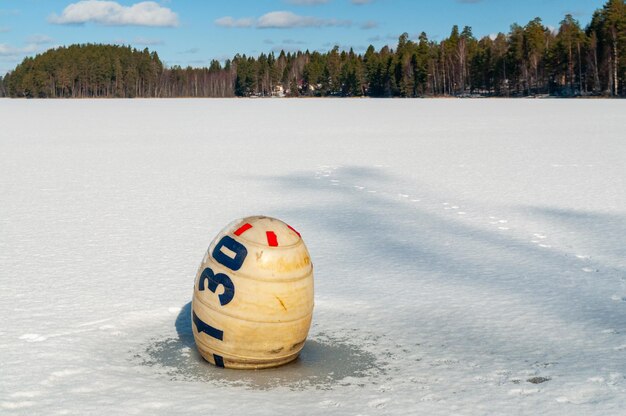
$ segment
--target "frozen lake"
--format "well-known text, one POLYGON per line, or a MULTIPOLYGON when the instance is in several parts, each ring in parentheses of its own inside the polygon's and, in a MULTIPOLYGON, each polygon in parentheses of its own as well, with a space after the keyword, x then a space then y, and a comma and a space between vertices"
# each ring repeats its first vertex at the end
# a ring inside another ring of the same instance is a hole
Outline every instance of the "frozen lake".
POLYGON ((617 415, 626 407, 626 100, 237 100, 115 100, 31 101, 2 99, 0 109, 0 414, 229 414, 405 414, 482 415, 486 414, 617 415), (295 226, 302 234, 315 265, 315 311, 309 339, 297 363, 258 372, 217 369, 202 361, 196 352, 188 316, 194 277, 209 242, 230 220, 256 214, 275 216, 295 226))

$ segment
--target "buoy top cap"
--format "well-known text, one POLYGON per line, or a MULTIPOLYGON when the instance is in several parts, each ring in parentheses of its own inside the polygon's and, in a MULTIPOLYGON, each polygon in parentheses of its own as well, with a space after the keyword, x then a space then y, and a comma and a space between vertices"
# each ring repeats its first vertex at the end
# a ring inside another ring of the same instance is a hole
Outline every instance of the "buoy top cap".
POLYGON ((230 233, 240 239, 256 244, 271 247, 282 247, 291 246, 297 244, 301 239, 299 232, 289 225, 282 221, 277 219, 265 216, 250 216, 242 219, 236 222, 230 233))

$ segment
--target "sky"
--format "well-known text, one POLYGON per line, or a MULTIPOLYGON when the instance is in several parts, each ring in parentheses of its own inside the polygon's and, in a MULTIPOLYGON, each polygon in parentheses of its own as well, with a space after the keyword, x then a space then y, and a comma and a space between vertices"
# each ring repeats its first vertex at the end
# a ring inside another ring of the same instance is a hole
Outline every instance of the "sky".
POLYGON ((367 0, 239 0, 233 1, 211 0, 113 1, 91 0, 0 0, 0 75, 10 71, 25 58, 55 47, 77 43, 100 43, 129 45, 141 49, 156 50, 166 65, 207 66, 213 58, 222 61, 237 53, 257 56, 260 52, 306 50, 326 51, 337 45, 344 49, 353 48, 357 52, 363 52, 371 44, 378 48, 386 45, 395 46, 399 35, 405 31, 414 39, 424 30, 432 40, 445 39, 454 24, 472 27, 475 36, 480 37, 507 31, 512 23, 524 24, 536 17, 541 17, 545 25, 556 28, 566 13, 570 13, 584 26, 589 22, 593 12, 604 4, 604 0, 367 0))

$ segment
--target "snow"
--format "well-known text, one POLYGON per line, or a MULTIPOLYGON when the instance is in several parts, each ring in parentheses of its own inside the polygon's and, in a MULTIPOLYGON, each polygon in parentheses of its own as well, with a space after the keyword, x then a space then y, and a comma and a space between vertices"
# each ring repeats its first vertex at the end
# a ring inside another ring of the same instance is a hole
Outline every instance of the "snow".
POLYGON ((619 414, 626 408, 626 104, 623 100, 268 100, 0 100, 0 414, 348 414, 352 415, 619 414), (211 239, 232 219, 259 213, 286 220, 301 232, 315 264, 316 304, 310 336, 298 362, 281 368, 254 372, 217 369, 199 359, 191 333, 188 311, 195 273, 211 239))

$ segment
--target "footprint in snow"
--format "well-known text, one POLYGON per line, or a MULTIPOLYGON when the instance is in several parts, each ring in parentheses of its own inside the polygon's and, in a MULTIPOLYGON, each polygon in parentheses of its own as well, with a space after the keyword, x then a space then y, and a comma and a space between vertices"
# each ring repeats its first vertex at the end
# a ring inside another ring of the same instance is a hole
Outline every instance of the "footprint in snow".
POLYGON ((439 396, 436 395, 431 393, 426 395, 421 398, 420 399, 421 402, 438 402, 442 400, 439 396))
POLYGON ((534 394, 539 392, 540 390, 537 388, 517 388, 515 389, 510 389, 508 393, 509 395, 524 396, 534 394))
POLYGON ((20 409, 30 407, 34 405, 36 403, 33 401, 3 401, 1 402, 0 403, 0 407, 2 408, 11 410, 12 409, 20 409))
MULTIPOLYGON (((460 208, 460 206, 456 205, 454 205, 448 202, 445 202, 441 204, 445 207, 442 209, 447 210, 459 210, 460 208)), ((460 215, 466 215, 466 212, 464 211, 458 211, 457 214, 460 215)))
POLYGON ((569 391, 567 395, 557 397, 556 400, 559 403, 570 403, 579 405, 582 404, 592 404, 600 402, 607 399, 610 393, 609 392, 606 385, 597 383, 585 385, 579 387, 575 387, 569 391))
POLYGON ((340 403, 330 400, 325 400, 321 402, 320 401, 319 406, 322 407, 326 408, 331 407, 339 407, 340 405, 340 403))
POLYGON ((42 335, 29 333, 23 335, 18 338, 27 342, 40 342, 44 341, 48 338, 47 337, 42 335))
POLYGON ((369 402, 368 401, 368 406, 372 408, 378 408, 376 409, 384 408, 390 399, 386 398, 379 398, 381 399, 376 399, 369 402))
POLYGON ((40 396, 42 393, 39 391, 21 391, 13 393, 9 396, 12 398, 32 398, 40 396))
POLYGON ((510 227, 503 225, 508 223, 508 220, 504 219, 498 219, 498 217, 490 216, 489 219, 490 219, 489 224, 497 226, 497 229, 504 231, 509 230, 509 228, 510 227))

